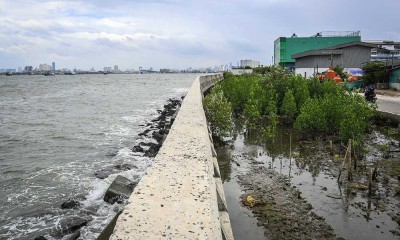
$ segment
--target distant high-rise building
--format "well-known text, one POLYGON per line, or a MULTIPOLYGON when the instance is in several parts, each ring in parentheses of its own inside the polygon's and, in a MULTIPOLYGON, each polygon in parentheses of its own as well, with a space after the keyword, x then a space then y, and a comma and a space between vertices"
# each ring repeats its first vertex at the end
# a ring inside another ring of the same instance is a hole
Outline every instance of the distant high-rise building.
POLYGON ((247 60, 240 60, 240 67, 245 68, 245 67, 249 67, 253 68, 258 67, 260 66, 260 62, 259 61, 247 60))
POLYGON ((52 62, 52 69, 50 70, 55 71, 55 62, 52 62))
POLYGON ((114 65, 114 72, 119 72, 118 65, 114 65))
POLYGON ((40 64, 39 66, 39 70, 42 71, 51 71, 51 66, 45 63, 44 64, 40 64))
POLYGON ((33 71, 33 67, 31 66, 25 66, 24 71, 27 72, 32 72, 33 71))

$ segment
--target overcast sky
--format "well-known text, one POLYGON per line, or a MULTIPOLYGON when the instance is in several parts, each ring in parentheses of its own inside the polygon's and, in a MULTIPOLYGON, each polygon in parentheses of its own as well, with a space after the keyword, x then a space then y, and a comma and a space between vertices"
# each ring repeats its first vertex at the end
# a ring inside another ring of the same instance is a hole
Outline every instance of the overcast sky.
POLYGON ((170 68, 205 67, 231 63, 235 66, 240 59, 257 60, 266 65, 270 65, 273 52, 273 41, 280 36, 291 36, 294 32, 299 36, 310 36, 321 31, 361 30, 362 40, 389 40, 400 41, 400 0, 231 0, 227 1, 223 0, 133 0, 129 1, 115 0, 72 0, 68 1, 28 0, 0 0, 0 68, 16 68, 31 65, 36 67, 41 63, 49 63, 55 60, 57 68, 74 68, 102 70, 106 66, 119 65, 120 69, 157 68, 170 68))

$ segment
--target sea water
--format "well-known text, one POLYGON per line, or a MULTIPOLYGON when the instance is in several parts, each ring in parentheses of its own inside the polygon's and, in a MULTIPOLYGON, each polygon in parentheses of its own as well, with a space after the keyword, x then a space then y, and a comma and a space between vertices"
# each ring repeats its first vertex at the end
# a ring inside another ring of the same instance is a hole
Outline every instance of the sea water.
POLYGON ((122 207, 118 204, 111 205, 103 201, 103 194, 117 174, 112 175, 105 179, 96 179, 94 172, 120 164, 128 164, 135 167, 119 174, 137 182, 151 163, 152 159, 131 151, 133 146, 140 141, 138 134, 145 129, 147 123, 157 115, 157 110, 161 109, 169 98, 179 98, 186 93, 197 76, 192 74, 116 74, 98 75, 15 76, 0 76, 0 239, 31 239, 43 235, 48 236, 48 232, 57 227, 61 219, 77 216, 91 219, 87 225, 81 229, 81 239, 93 239, 101 232, 103 228, 122 207), (61 209, 60 205, 68 199, 77 199, 81 207, 73 209, 61 209))

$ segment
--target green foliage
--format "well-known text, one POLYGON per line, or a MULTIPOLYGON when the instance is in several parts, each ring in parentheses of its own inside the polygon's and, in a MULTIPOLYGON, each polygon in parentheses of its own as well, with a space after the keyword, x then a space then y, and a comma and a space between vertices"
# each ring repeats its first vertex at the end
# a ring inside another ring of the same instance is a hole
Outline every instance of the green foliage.
POLYGON ((363 98, 363 97, 357 94, 347 94, 343 90, 341 95, 337 89, 330 87, 326 89, 334 90, 333 91, 325 93, 324 98, 319 99, 317 98, 312 99, 303 106, 300 114, 296 120, 295 127, 303 133, 311 133, 313 136, 316 133, 327 133, 334 134, 338 133, 344 143, 351 139, 357 144, 361 143, 361 138, 367 127, 369 121, 373 115, 373 110, 363 98))
POLYGON ((364 72, 364 74, 362 78, 364 80, 364 84, 367 86, 371 84, 375 84, 379 82, 384 82, 385 80, 385 66, 383 62, 378 61, 374 61, 372 62, 368 62, 363 64, 362 69, 364 72))
POLYGON ((371 107, 363 98, 357 94, 348 93, 343 87, 330 80, 307 79, 279 67, 267 67, 264 76, 256 74, 235 76, 230 73, 224 73, 224 81, 214 88, 210 95, 206 97, 205 102, 207 118, 212 122, 213 133, 221 135, 230 131, 231 111, 238 117, 243 117, 244 122, 249 130, 258 130, 270 137, 274 136, 279 120, 279 113, 285 119, 287 124, 291 124, 302 133, 309 135, 326 134, 339 135, 344 143, 349 139, 353 139, 354 143, 359 146, 362 135, 366 129, 374 111, 371 107), (220 111, 227 111, 221 114, 220 111))
POLYGON ((360 143, 362 134, 366 131, 367 125, 373 114, 373 109, 365 101, 362 96, 346 92, 343 87, 330 80, 325 80, 321 82, 315 78, 308 81, 307 85, 309 90, 309 94, 312 101, 308 101, 306 106, 301 108, 300 114, 296 120, 295 127, 303 133, 322 133, 337 134, 341 137, 342 141, 347 142, 349 138, 354 140, 356 144, 360 143))
POLYGON ((229 71, 224 71, 226 72, 223 72, 224 79, 229 79, 234 77, 234 74, 233 73, 229 71))
POLYGON ((248 96, 247 101, 245 104, 243 114, 246 120, 248 128, 252 129, 257 128, 262 119, 263 101, 265 94, 265 93, 258 84, 253 84, 249 86, 249 87, 247 95, 248 96))
POLYGON ((255 89, 254 85, 258 85, 261 77, 257 75, 241 75, 235 76, 226 74, 224 80, 221 84, 222 84, 222 88, 225 95, 232 105, 233 112, 237 115, 243 112, 245 106, 247 102, 251 97, 252 93, 254 95, 249 89, 255 89))
POLYGON ((307 85, 309 92, 310 99, 311 98, 318 98, 322 97, 324 93, 323 90, 321 82, 318 78, 314 77, 315 78, 311 78, 307 83, 307 85))
POLYGON ((368 120, 372 118, 374 111, 370 106, 364 99, 363 97, 357 94, 352 94, 347 96, 342 104, 342 118, 340 124, 339 134, 341 137, 342 141, 346 142, 348 139, 352 139, 357 144, 361 143, 361 138, 366 129, 368 125, 368 120))
POLYGON ((231 105, 223 94, 221 86, 218 83, 205 98, 203 103, 204 105, 205 114, 211 126, 211 130, 214 136, 219 137, 223 137, 227 136, 231 133, 232 127, 232 110, 231 105))
POLYGON ((291 84, 291 77, 294 77, 293 73, 279 67, 272 67, 270 72, 267 73, 263 79, 263 85, 265 89, 269 90, 273 89, 276 93, 277 97, 277 107, 279 112, 282 105, 283 101, 286 91, 290 88, 291 84))
POLYGON ((328 79, 324 79, 326 80, 323 80, 321 85, 322 89, 322 95, 318 97, 325 97, 325 96, 330 94, 336 96, 340 96, 346 94, 345 88, 344 88, 336 83, 335 81, 328 79))
POLYGON ((263 67, 259 67, 253 68, 253 73, 257 74, 264 75, 268 72, 271 71, 271 67, 270 66, 267 66, 263 67))
POLYGON ((225 95, 231 104, 235 116, 243 116, 246 125, 248 129, 254 129, 261 130, 266 136, 273 136, 275 132, 278 122, 278 118, 276 104, 276 91, 273 89, 268 89, 264 87, 261 75, 241 75, 235 76, 227 74, 221 83, 223 91, 225 95))
POLYGON ((324 110, 318 99, 310 99, 302 106, 300 115, 298 116, 294 125, 296 129, 297 129, 304 133, 309 133, 313 135, 322 133, 326 131, 328 126, 325 116, 324 110))
POLYGON ((292 90, 288 90, 285 95, 281 108, 281 114, 285 117, 287 122, 290 123, 294 120, 294 118, 297 113, 297 108, 295 98, 294 98, 292 90))
POLYGON ((292 86, 291 86, 293 90, 296 104, 297 106, 297 111, 300 112, 300 110, 303 105, 310 97, 310 95, 307 83, 310 80, 308 80, 300 75, 295 75, 297 76, 292 77, 292 86))
POLYGON ((343 116, 342 110, 344 106, 344 101, 343 103, 342 96, 330 93, 328 93, 320 100, 321 108, 324 109, 324 113, 323 118, 324 116, 326 123, 327 121, 327 127, 326 132, 332 134, 336 134, 339 130, 340 124, 342 120, 343 116))
POLYGON ((344 73, 343 72, 344 68, 338 65, 337 65, 331 70, 333 70, 343 79, 341 80, 346 79, 346 77, 344 73))

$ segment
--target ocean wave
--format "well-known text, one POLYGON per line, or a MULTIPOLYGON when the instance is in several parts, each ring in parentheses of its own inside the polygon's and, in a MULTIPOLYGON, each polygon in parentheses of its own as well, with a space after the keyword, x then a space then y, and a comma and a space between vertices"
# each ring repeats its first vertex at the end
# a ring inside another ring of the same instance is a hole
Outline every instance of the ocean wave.
POLYGON ((134 153, 130 149, 139 142, 156 142, 150 137, 137 135, 148 128, 147 124, 160 114, 156 110, 162 110, 168 99, 181 97, 187 90, 194 78, 183 75, 148 75, 144 76, 134 75, 110 75, 99 80, 97 76, 81 76, 74 78, 57 76, 53 79, 43 79, 38 76, 34 76, 20 84, 15 92, 0 96, 0 103, 8 102, 9 106, 1 105, 4 114, 0 118, 2 123, 0 139, 9 141, 0 147, 0 155, 8 157, 4 161, 13 167, 1 170, 7 171, 7 177, 15 179, 7 183, 8 187, 3 189, 6 196, 0 198, 0 239, 33 239, 38 236, 43 235, 51 239, 48 235, 48 231, 55 227, 61 219, 77 215, 88 216, 92 219, 86 227, 81 228, 81 239, 94 239, 105 226, 123 206, 116 203, 112 205, 103 201, 104 193, 116 176, 121 175, 138 182, 152 162, 152 158, 144 157, 142 153, 134 153), (75 199, 80 203, 80 208, 65 210, 60 208, 60 204, 70 198, 75 199), (105 168, 115 169, 106 179, 97 179, 94 173, 105 168), (131 167, 117 169, 118 165, 131 167), (19 89, 23 92, 23 98, 18 93, 19 89))

